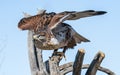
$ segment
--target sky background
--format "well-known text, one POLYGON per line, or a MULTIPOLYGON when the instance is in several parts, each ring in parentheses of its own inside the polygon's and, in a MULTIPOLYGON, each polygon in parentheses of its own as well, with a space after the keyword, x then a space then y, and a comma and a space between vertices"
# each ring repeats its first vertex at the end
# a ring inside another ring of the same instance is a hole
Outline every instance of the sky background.
MULTIPOLYGON (((114 72, 117 74, 115 75, 120 75, 120 69, 119 71, 120 65, 120 58, 119 60, 120 54, 120 8, 119 10, 120 5, 120 1, 118 0, 2 0, 0 3, 0 75, 30 75, 30 70, 28 57, 27 38, 27 31, 20 31, 17 27, 17 25, 20 19, 24 17, 22 13, 25 12, 32 14, 30 15, 34 15, 37 13, 37 9, 46 9, 48 13, 49 12, 75 11, 94 10, 100 10, 107 11, 108 13, 104 15, 100 16, 96 16, 87 18, 80 19, 75 21, 66 21, 66 23, 68 23, 79 33, 90 40, 92 42, 86 43, 82 43, 78 45, 73 49, 69 49, 66 53, 67 62, 63 59, 61 63, 61 64, 69 62, 74 60, 76 54, 78 49, 81 48, 85 49, 85 51, 84 64, 87 64, 91 62, 97 52, 100 51, 104 52, 106 56, 101 65, 102 66, 108 68, 114 72)), ((46 60, 47 60, 49 56, 51 56, 52 51, 43 51, 45 61, 46 60)), ((105 73, 98 72, 97 75, 102 75, 105 73)))

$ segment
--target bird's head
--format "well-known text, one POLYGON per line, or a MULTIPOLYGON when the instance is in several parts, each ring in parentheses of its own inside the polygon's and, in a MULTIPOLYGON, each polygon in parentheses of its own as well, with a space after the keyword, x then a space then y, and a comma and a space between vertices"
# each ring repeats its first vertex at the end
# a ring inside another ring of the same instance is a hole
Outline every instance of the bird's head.
POLYGON ((27 18, 23 18, 19 21, 18 26, 18 28, 22 30, 30 30, 30 20, 27 18))
POLYGON ((25 13, 24 12, 25 17, 20 20, 18 24, 18 28, 22 30, 32 30, 36 29, 37 26, 40 25, 38 26, 46 25, 50 22, 52 18, 55 14, 54 12, 50 13, 45 13, 45 11, 42 15, 41 13, 33 16, 29 15, 25 13))
POLYGON ((26 17, 22 18, 19 22, 18 24, 18 28, 22 30, 34 30, 35 27, 40 23, 41 19, 41 15, 37 14, 37 15, 26 17))

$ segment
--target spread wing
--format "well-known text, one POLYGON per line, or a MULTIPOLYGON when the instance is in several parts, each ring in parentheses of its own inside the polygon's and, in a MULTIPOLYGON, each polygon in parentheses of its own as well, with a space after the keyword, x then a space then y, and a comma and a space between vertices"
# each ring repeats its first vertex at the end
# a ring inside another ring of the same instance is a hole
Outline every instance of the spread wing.
POLYGON ((97 11, 91 10, 87 10, 85 11, 79 12, 73 11, 69 12, 69 11, 62 12, 55 15, 52 19, 49 25, 50 29, 52 29, 56 27, 58 25, 66 20, 75 20, 86 17, 94 16, 98 15, 102 15, 106 13, 105 11, 97 11))
POLYGON ((103 11, 99 11, 89 10, 85 10, 87 11, 77 12, 70 12, 72 13, 68 12, 69 13, 65 12, 59 13, 61 14, 65 14, 65 17, 67 14, 71 14, 65 19, 68 20, 75 20, 86 17, 94 16, 98 15, 102 15, 108 12, 103 11))

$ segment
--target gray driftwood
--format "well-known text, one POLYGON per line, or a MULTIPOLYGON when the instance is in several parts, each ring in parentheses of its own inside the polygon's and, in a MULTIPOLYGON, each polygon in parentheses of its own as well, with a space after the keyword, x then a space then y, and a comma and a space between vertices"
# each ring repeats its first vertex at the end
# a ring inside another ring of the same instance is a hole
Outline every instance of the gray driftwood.
POLYGON ((101 71, 109 75, 115 75, 115 73, 108 69, 100 66, 101 63, 105 56, 104 53, 100 52, 97 53, 90 65, 88 64, 83 64, 83 62, 85 51, 83 49, 79 49, 76 55, 75 61, 73 62, 66 63, 62 65, 59 65, 60 61, 61 61, 61 57, 58 55, 54 55, 51 57, 45 62, 43 62, 42 52, 43 51, 35 47, 33 38, 32 37, 33 34, 32 31, 29 31, 28 34, 28 50, 30 65, 31 71, 31 75, 64 75, 70 72, 72 72, 72 75, 81 75, 82 68, 83 69, 87 69, 87 71, 85 75, 96 75, 97 70, 101 71))

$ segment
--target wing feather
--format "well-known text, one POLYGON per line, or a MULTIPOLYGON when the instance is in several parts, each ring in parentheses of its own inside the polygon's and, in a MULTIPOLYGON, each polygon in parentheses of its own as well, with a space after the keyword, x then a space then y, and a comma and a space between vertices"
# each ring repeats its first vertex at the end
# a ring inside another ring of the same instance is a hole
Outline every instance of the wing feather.
POLYGON ((52 19, 49 25, 50 29, 53 29, 58 25, 63 22, 67 20, 75 20, 86 17, 94 16, 98 15, 102 15, 108 12, 102 11, 97 11, 91 10, 87 10, 85 11, 79 11, 81 12, 71 11, 72 12, 68 11, 62 12, 55 15, 52 19))

